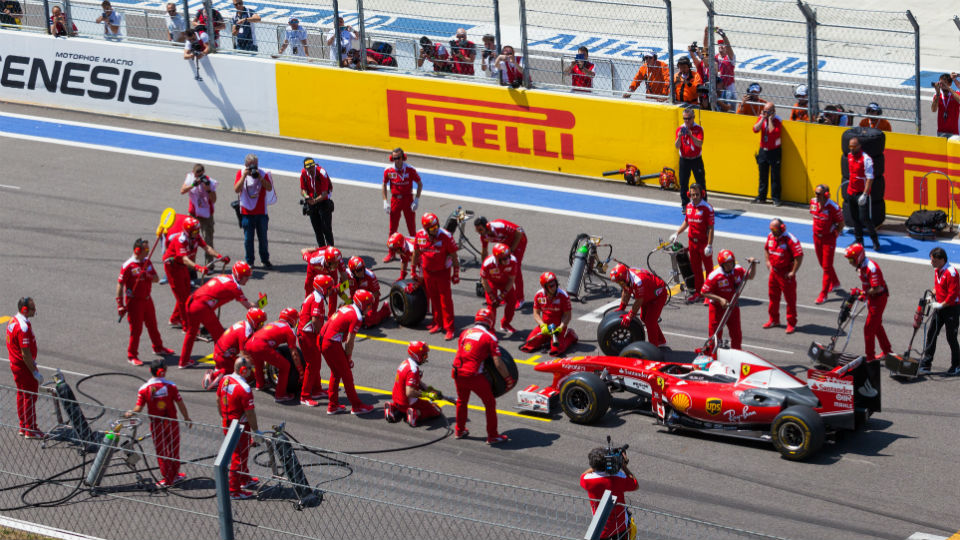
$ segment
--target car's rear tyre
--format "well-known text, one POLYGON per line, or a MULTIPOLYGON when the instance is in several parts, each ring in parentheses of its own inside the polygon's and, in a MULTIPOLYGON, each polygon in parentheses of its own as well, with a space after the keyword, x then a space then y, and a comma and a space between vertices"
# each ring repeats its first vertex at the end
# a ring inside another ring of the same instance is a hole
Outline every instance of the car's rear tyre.
POLYGON ((586 424, 594 423, 605 415, 610 405, 611 397, 608 387, 595 373, 580 372, 572 375, 563 382, 560 389, 560 396, 561 408, 571 421, 575 423, 586 424))
POLYGON ((619 356, 623 357, 646 360, 660 362, 664 360, 663 352, 656 346, 651 343, 644 341, 640 341, 629 344, 621 350, 619 356))
POLYGON ((421 323, 427 314, 428 302, 422 285, 417 287, 413 292, 407 293, 406 288, 413 280, 400 280, 392 284, 388 299, 392 316, 399 325, 409 327, 415 327, 421 323))
POLYGON ((615 310, 606 314, 597 328, 598 345, 604 354, 610 356, 617 356, 629 344, 640 341, 645 341, 645 329, 641 322, 634 317, 628 327, 622 327, 620 317, 623 311, 615 310))
POLYGON ((812 408, 805 406, 792 406, 780 412, 774 420, 771 426, 771 434, 774 446, 784 458, 795 461, 805 460, 817 452, 821 447, 825 438, 825 428, 822 419, 812 408))

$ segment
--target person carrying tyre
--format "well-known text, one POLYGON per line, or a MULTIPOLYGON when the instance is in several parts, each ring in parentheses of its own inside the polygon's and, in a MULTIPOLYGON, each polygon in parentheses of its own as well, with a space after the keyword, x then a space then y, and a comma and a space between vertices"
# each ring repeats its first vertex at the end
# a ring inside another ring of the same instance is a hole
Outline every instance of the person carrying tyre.
POLYGON ((858 242, 846 247, 845 256, 850 264, 857 270, 861 281, 863 293, 866 297, 867 315, 864 325, 865 356, 868 361, 879 358, 875 353, 874 341, 879 342, 882 354, 886 355, 892 353, 892 347, 884 329, 882 321, 883 313, 889 297, 889 290, 879 266, 873 261, 866 257, 864 247, 858 242))
POLYGON ((147 258, 150 247, 148 241, 138 237, 134 244, 132 256, 122 265, 116 289, 116 298, 119 317, 127 315, 130 333, 127 354, 129 363, 137 367, 144 363, 138 358, 139 343, 143 328, 146 326, 155 354, 162 355, 172 355, 176 352, 165 347, 157 325, 155 309, 151 295, 152 285, 160 280, 152 262, 147 258))
MULTIPOLYGON (((416 170, 406 164, 407 157, 402 148, 398 147, 391 152, 390 159, 394 165, 384 170, 382 188, 383 210, 389 217, 389 232, 388 236, 397 231, 401 214, 404 216, 409 234, 414 236, 415 228, 415 216, 422 190, 422 181, 416 170), (415 182, 417 187, 416 194, 413 196, 412 187, 415 182), (387 194, 388 184, 390 189, 390 199, 387 194)), ((394 259, 389 252, 382 262, 389 262, 394 259)))
POLYGON ((855 243, 863 245, 863 229, 865 225, 868 234, 872 241, 874 250, 879 250, 879 240, 875 230, 870 211, 870 199, 874 178, 874 163, 872 158, 863 150, 858 137, 852 137, 848 142, 849 153, 847 155, 849 178, 847 189, 844 195, 844 205, 849 207, 854 226, 855 243))
POLYGON ((202 248, 207 255, 229 263, 229 258, 224 257, 207 244, 200 234, 200 223, 195 217, 186 217, 183 222, 181 231, 170 234, 167 238, 166 247, 162 258, 164 265, 165 274, 175 299, 175 306, 169 320, 171 326, 182 326, 187 301, 192 291, 190 276, 190 271, 194 269, 201 277, 209 271, 206 266, 198 265, 195 261, 198 249, 202 248))
POLYGON ((488 253, 488 245, 498 243, 506 244, 510 248, 510 252, 516 259, 518 264, 515 285, 517 297, 516 309, 521 309, 525 301, 522 268, 523 260, 527 244, 527 237, 522 227, 503 219, 499 219, 488 221, 485 217, 481 216, 475 220, 475 229, 481 239, 481 260, 486 260, 488 253))
POLYGON ((509 247, 502 243, 496 243, 491 250, 492 254, 483 261, 480 272, 481 281, 485 294, 485 300, 487 307, 496 317, 497 307, 502 304, 504 305, 504 315, 500 322, 500 330, 504 335, 505 339, 513 335, 516 331, 511 324, 516 309, 516 293, 515 282, 519 267, 516 258, 512 256, 509 247))
POLYGON ((416 233, 412 269, 412 277, 416 282, 419 278, 418 272, 422 272, 423 286, 431 307, 433 322, 428 328, 429 333, 437 333, 445 329, 445 340, 454 340, 454 308, 450 284, 460 283, 459 270, 458 247, 450 233, 440 227, 438 217, 432 213, 425 213, 421 219, 423 228, 416 233))
POLYGON ((222 336, 224 330, 218 318, 216 310, 232 300, 236 300, 248 310, 255 306, 248 301, 241 288, 248 281, 252 274, 250 267, 245 261, 236 261, 232 268, 231 275, 220 275, 213 277, 191 295, 186 304, 187 310, 186 331, 179 361, 179 368, 187 368, 195 364, 191 357, 193 344, 200 330, 201 325, 207 329, 214 343, 222 336))
POLYGON ((659 326, 659 320, 661 312, 669 297, 665 282, 650 271, 643 269, 629 268, 621 263, 613 267, 609 274, 610 279, 620 286, 622 290, 620 304, 617 311, 622 312, 621 319, 621 326, 629 327, 630 323, 638 313, 646 329, 647 341, 659 347, 666 345, 666 340, 659 326), (629 300, 634 299, 633 306, 628 310, 629 300))
POLYGON ((840 281, 834 269, 834 257, 837 237, 842 231, 844 224, 842 211, 837 203, 830 199, 829 187, 825 184, 821 184, 815 187, 815 196, 810 202, 810 211, 813 221, 814 250, 818 261, 823 270, 823 275, 821 291, 815 302, 817 305, 824 303, 828 294, 841 285, 840 281))
MULTIPOLYGON (((305 297, 311 295, 314 290, 314 280, 317 275, 326 275, 331 278, 335 287, 341 287, 340 291, 345 291, 347 276, 346 278, 347 269, 340 250, 333 246, 327 246, 314 249, 305 248, 301 249, 302 258, 308 264, 305 282, 305 297)), ((325 297, 328 302, 327 314, 328 318, 336 311, 338 302, 336 294, 330 294, 325 297)))
POLYGON ((266 323, 266 313, 258 307, 249 308, 244 319, 235 323, 225 331, 215 343, 213 359, 215 364, 215 369, 207 372, 204 377, 202 386, 206 390, 216 389, 221 378, 225 375, 233 373, 234 364, 248 339, 266 323))
POLYGON ((323 390, 320 374, 322 359, 318 338, 326 318, 324 303, 326 296, 330 294, 334 287, 334 283, 331 277, 323 274, 314 277, 314 291, 304 299, 301 307, 297 329, 297 336, 305 366, 301 389, 300 404, 312 407, 319 406, 318 400, 322 397, 323 390))
POLYGON ((422 367, 427 361, 429 346, 421 341, 411 341, 408 347, 408 358, 403 361, 397 369, 395 380, 392 392, 392 401, 386 404, 384 410, 386 420, 391 423, 396 423, 403 417, 411 427, 417 427, 421 421, 425 421, 440 416, 441 412, 440 408, 431 401, 422 398, 423 392, 432 392, 439 399, 443 399, 442 393, 422 382, 423 371, 422 367))
POLYGON ((803 260, 803 251, 799 240, 792 233, 787 232, 785 223, 780 218, 774 218, 769 225, 770 231, 764 246, 766 265, 769 271, 768 288, 768 295, 769 301, 768 310, 769 320, 761 326, 765 329, 776 327, 780 325, 779 307, 782 294, 786 304, 786 317, 787 323, 785 334, 795 333, 797 321, 796 296, 797 288, 796 274, 803 260))
POLYGON ((414 239, 405 237, 401 233, 397 232, 390 235, 387 244, 389 255, 391 259, 399 257, 401 264, 401 271, 398 279, 402 280, 406 278, 408 267, 412 260, 414 249, 414 239))
POLYGON ((288 379, 291 375, 290 370, 290 364, 287 359, 278 352, 277 348, 283 345, 287 345, 295 368, 301 373, 305 370, 297 347, 297 339, 295 333, 299 319, 299 312, 293 308, 285 308, 280 312, 278 320, 265 325, 251 335, 244 345, 243 350, 250 358, 255 369, 256 389, 265 391, 265 364, 269 364, 275 368, 278 373, 275 391, 275 400, 278 404, 298 399, 295 395, 287 394, 288 379))
POLYGON ((223 377, 217 390, 217 405, 222 419, 223 433, 226 434, 233 420, 237 420, 241 433, 231 459, 229 471, 229 484, 230 498, 235 500, 250 499, 255 495, 248 490, 258 486, 259 478, 249 475, 248 460, 251 441, 250 432, 258 432, 258 421, 254 406, 254 394, 249 384, 254 378, 253 368, 249 360, 241 356, 236 360, 233 373, 223 377))
POLYGON ((688 229, 688 251, 693 272, 695 289, 693 293, 687 300, 687 304, 693 304, 701 299, 700 292, 704 282, 704 276, 710 274, 713 270, 712 246, 714 234, 715 213, 711 205, 703 199, 705 189, 696 182, 689 186, 688 195, 690 202, 686 204, 684 220, 678 229, 670 238, 670 242, 676 242, 678 236, 688 229))
POLYGON ((948 264, 948 258, 945 250, 939 246, 932 249, 929 254, 930 260, 934 270, 934 286, 935 296, 934 301, 930 305, 933 315, 926 332, 925 342, 926 346, 924 350, 918 374, 929 374, 936 349, 936 342, 942 327, 946 326, 946 337, 951 353, 951 365, 945 374, 949 376, 960 376, 960 344, 958 344, 957 334, 960 327, 960 274, 955 267, 948 264))
POLYGON ((496 402, 490 382, 484 374, 484 364, 489 357, 506 383, 507 390, 516 385, 516 380, 511 377, 500 355, 498 340, 492 330, 495 318, 493 313, 487 308, 482 308, 475 314, 475 324, 462 332, 459 338, 457 351, 452 368, 451 375, 454 380, 457 394, 455 439, 462 439, 468 436, 469 432, 466 427, 470 394, 476 393, 483 403, 485 411, 487 436, 487 444, 497 444, 507 441, 509 437, 498 432, 496 402))
POLYGON ((702 287, 701 292, 704 297, 710 301, 709 308, 708 331, 709 335, 717 334, 717 339, 721 341, 723 334, 723 328, 718 329, 721 321, 727 309, 732 309, 726 323, 726 327, 729 331, 731 348, 737 350, 741 349, 742 343, 742 335, 739 305, 730 306, 731 301, 744 280, 751 280, 755 277, 756 269, 756 259, 752 258, 746 259, 750 264, 750 271, 736 264, 735 254, 730 250, 721 250, 718 255, 719 267, 711 271, 702 287))
POLYGON ((373 296, 369 291, 359 290, 353 296, 351 304, 341 307, 322 328, 318 337, 322 356, 332 371, 328 387, 328 415, 346 413, 346 407, 339 404, 339 386, 342 380, 347 397, 352 405, 351 413, 355 415, 364 414, 374 411, 374 407, 363 403, 355 391, 352 369, 353 365, 352 356, 357 330, 362 326, 363 315, 373 304, 373 296))
POLYGON ((377 326, 391 314, 389 303, 385 302, 381 305, 381 290, 379 281, 372 270, 366 268, 362 258, 358 256, 350 257, 347 265, 348 269, 346 275, 351 296, 362 289, 372 293, 374 298, 371 308, 364 313, 363 328, 371 328, 377 326))
POLYGON ((572 316, 572 309, 569 296, 566 291, 559 287, 556 275, 552 272, 544 272, 539 279, 541 287, 534 296, 533 305, 533 316, 537 325, 528 336, 524 344, 519 348, 525 352, 532 353, 550 343, 549 354, 553 356, 561 355, 578 342, 578 336, 569 326, 572 316))

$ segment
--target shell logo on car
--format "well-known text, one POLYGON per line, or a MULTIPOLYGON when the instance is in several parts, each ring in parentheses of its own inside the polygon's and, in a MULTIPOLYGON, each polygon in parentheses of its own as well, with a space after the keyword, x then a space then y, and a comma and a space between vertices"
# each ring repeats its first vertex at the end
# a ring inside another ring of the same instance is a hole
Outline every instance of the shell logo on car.
POLYGON ((680 412, 686 412, 690 408, 692 401, 691 397, 687 394, 683 392, 677 392, 671 397, 670 402, 674 409, 680 412))

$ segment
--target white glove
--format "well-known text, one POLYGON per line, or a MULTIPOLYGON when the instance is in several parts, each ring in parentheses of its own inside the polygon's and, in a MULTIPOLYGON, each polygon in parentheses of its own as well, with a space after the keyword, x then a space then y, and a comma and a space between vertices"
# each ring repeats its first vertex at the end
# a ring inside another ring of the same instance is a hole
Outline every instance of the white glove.
POLYGON ((390 213, 390 204, 388 200, 383 200, 383 207, 384 211, 388 216, 390 213))
POLYGON ((411 209, 415 212, 418 208, 418 203, 419 199, 417 198, 415 198, 412 203, 411 205, 411 209))
POLYGON ((858 199, 858 203, 860 206, 864 206, 867 204, 868 198, 869 196, 865 194, 861 194, 858 199))
POLYGON ((708 245, 704 247, 703 252, 704 256, 709 257, 712 255, 712 245, 708 245))
POLYGON ((935 311, 941 309, 944 305, 943 303, 939 302, 933 302, 930 304, 930 308, 935 311))
POLYGON ((43 384, 44 379, 42 374, 37 370, 33 372, 33 375, 38 382, 38 384, 43 384))
POLYGON ((675 243, 678 235, 675 233, 673 234, 671 234, 671 236, 669 238, 670 243, 675 243))

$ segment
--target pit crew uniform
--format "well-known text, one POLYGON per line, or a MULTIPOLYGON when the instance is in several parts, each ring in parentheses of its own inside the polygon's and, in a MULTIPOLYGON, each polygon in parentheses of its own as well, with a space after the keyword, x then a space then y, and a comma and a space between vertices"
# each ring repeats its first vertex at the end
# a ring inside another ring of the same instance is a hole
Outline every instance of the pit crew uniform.
MULTIPOLYGON (((630 268, 628 275, 628 285, 631 296, 634 300, 639 299, 643 300, 639 313, 641 319, 646 327, 647 339, 651 344, 658 346, 665 345, 666 340, 659 326, 659 318, 668 297, 665 283, 662 279, 645 269, 630 268)), ((625 309, 631 309, 627 305, 625 309)))
POLYGON ((942 327, 946 325, 946 338, 951 351, 951 364, 950 369, 955 370, 960 366, 960 344, 958 344, 957 334, 960 327, 960 274, 955 267, 946 264, 939 269, 934 269, 935 301, 943 305, 934 312, 932 319, 927 329, 925 340, 926 348, 923 352, 922 366, 929 370, 936 350, 936 342, 942 327))
POLYGON ((882 293, 875 295, 867 295, 867 315, 864 325, 865 354, 868 361, 876 358, 874 342, 874 337, 878 341, 883 355, 892 352, 892 347, 883 327, 882 318, 889 295, 889 290, 878 265, 870 259, 865 257, 863 261, 857 269, 864 291, 876 287, 882 288, 882 293))
POLYGON ((40 433, 37 427, 35 407, 39 382, 32 371, 28 368, 23 358, 22 349, 27 348, 35 362, 37 355, 37 344, 32 329, 32 325, 24 314, 18 313, 12 317, 6 328, 6 344, 10 366, 16 386, 18 390, 16 400, 20 434, 29 433, 40 433))
POLYGON ((297 335, 304 363, 304 374, 300 399, 304 401, 318 398, 323 391, 320 373, 322 359, 318 337, 326 317, 324 307, 325 297, 319 292, 315 290, 304 299, 301 307, 297 331, 297 335), (312 317, 319 317, 320 327, 315 327, 312 321, 312 317))
POLYGON ((771 267, 768 282, 768 295, 769 301, 768 312, 770 321, 774 324, 779 324, 779 310, 781 294, 786 302, 786 318, 788 326, 795 326, 797 322, 796 298, 797 288, 796 276, 789 279, 788 275, 792 268, 794 260, 803 255, 801 243, 792 233, 785 231, 778 238, 770 232, 763 249, 768 254, 771 267))
MULTIPOLYGON (((539 289, 533 299, 533 310, 539 310, 541 319, 547 325, 561 326, 564 313, 570 312, 572 308, 568 293, 560 288, 558 283, 556 293, 553 297, 549 297, 543 288, 539 289)), ((525 352, 533 352, 550 343, 550 355, 561 355, 572 346, 578 342, 578 336, 571 327, 556 336, 556 343, 554 344, 552 336, 545 334, 538 327, 533 329, 520 349, 525 352)))
POLYGON ((390 223, 388 235, 397 231, 401 214, 403 214, 408 230, 408 234, 413 235, 415 231, 415 212, 412 208, 414 197, 412 189, 414 183, 420 184, 421 180, 415 168, 405 164, 398 170, 395 166, 384 169, 383 184, 388 185, 391 193, 389 219, 390 223))
POLYGON ((146 258, 141 262, 132 256, 122 266, 118 281, 122 286, 130 333, 128 345, 128 359, 138 358, 139 343, 143 328, 145 325, 155 353, 160 354, 167 351, 163 345, 162 338, 158 330, 155 309, 151 296, 153 280, 158 275, 150 260, 146 258))
POLYGON ((319 340, 322 357, 332 371, 328 387, 328 413, 336 410, 339 405, 339 385, 342 380, 347 397, 351 404, 353 409, 362 409, 366 407, 357 394, 354 385, 352 370, 352 359, 347 356, 343 347, 343 343, 360 328, 363 322, 363 316, 358 305, 352 304, 341 307, 322 328, 319 340))
MULTIPOLYGON (((454 309, 451 288, 451 271, 452 261, 448 260, 448 255, 455 257, 458 248, 450 233, 442 228, 438 228, 437 235, 432 239, 427 231, 422 229, 417 232, 415 239, 416 246, 420 253, 420 263, 425 291, 431 306, 433 318, 433 324, 441 326, 449 333, 454 332, 454 309)), ((414 268, 412 272, 415 276, 418 269, 414 268)))
POLYGON ((626 475, 622 470, 615 474, 611 475, 601 471, 588 471, 581 476, 580 485, 587 491, 592 511, 596 512, 599 501, 603 496, 606 490, 610 490, 617 499, 617 504, 613 507, 599 538, 604 539, 611 539, 626 540, 630 527, 630 516, 625 505, 625 492, 638 490, 638 483, 635 477, 626 475))
POLYGON ((160 474, 167 484, 171 485, 179 479, 180 461, 180 432, 175 403, 182 401, 176 384, 163 378, 152 377, 139 388, 136 406, 141 408, 145 406, 150 417, 150 430, 156 451, 160 474))
POLYGON ((230 466, 229 487, 231 494, 242 492, 244 486, 255 479, 249 474, 248 457, 251 440, 250 435, 250 427, 247 421, 246 412, 254 410, 254 398, 252 389, 242 377, 235 373, 223 377, 217 391, 218 405, 222 419, 223 432, 225 435, 233 419, 237 419, 242 431, 232 457, 230 466))
POLYGON ((820 295, 824 296, 841 284, 834 268, 834 256, 838 234, 842 231, 844 220, 842 212, 838 204, 829 198, 822 207, 817 201, 816 196, 810 200, 810 213, 813 219, 814 250, 819 264, 823 270, 822 286, 820 295))
POLYGON ((186 332, 179 362, 179 367, 185 367, 194 363, 191 359, 193 344, 199 331, 201 324, 206 328, 214 342, 219 340, 224 331, 215 310, 229 301, 237 300, 246 305, 249 304, 238 282, 230 275, 220 275, 210 279, 190 296, 187 302, 187 319, 186 332))
POLYGON ((489 244, 502 243, 511 248, 511 253, 516 259, 518 264, 515 283, 515 288, 518 302, 522 304, 525 300, 522 271, 523 260, 527 244, 527 237, 522 227, 503 219, 496 219, 488 222, 486 226, 486 233, 481 236, 482 249, 486 249, 489 244), (515 248, 513 247, 518 235, 520 238, 515 248))
MULTIPOLYGON (((325 247, 320 247, 303 255, 303 260, 308 264, 304 288, 306 297, 314 293, 313 282, 316 275, 329 275, 335 284, 340 284, 347 272, 345 262, 341 260, 336 268, 332 270, 327 270, 327 258, 325 254, 325 247)), ((337 295, 333 294, 329 294, 327 312, 327 316, 331 316, 337 309, 337 295)))
POLYGON ((441 412, 440 408, 430 401, 420 398, 411 402, 406 394, 406 387, 421 388, 422 371, 418 363, 411 358, 407 358, 398 368, 392 392, 392 402, 387 405, 397 412, 411 416, 416 416, 417 421, 425 421, 440 416, 441 412), (412 408, 416 413, 408 413, 412 408))
POLYGON ((286 344, 292 351, 296 351, 297 341, 294 331, 286 322, 281 320, 268 323, 254 333, 246 342, 243 350, 249 354, 255 369, 256 389, 264 389, 264 374, 265 362, 273 366, 278 370, 277 385, 274 396, 279 400, 285 397, 292 397, 286 395, 288 379, 290 375, 290 362, 276 351, 277 347, 286 344))
POLYGON ((215 343, 214 354, 215 371, 213 375, 215 377, 219 374, 225 375, 233 373, 235 362, 244 346, 246 342, 254 332, 252 325, 244 319, 234 324, 225 331, 215 343))
POLYGON ((390 307, 386 302, 380 305, 381 293, 380 284, 376 276, 370 269, 364 268, 364 274, 363 278, 358 280, 349 272, 345 272, 349 285, 351 299, 356 290, 365 289, 374 295, 374 301, 369 311, 363 314, 363 328, 370 328, 378 325, 391 314, 390 307))
POLYGON ((701 200, 699 204, 695 206, 692 202, 687 203, 685 210, 685 219, 687 223, 688 249, 690 260, 694 275, 695 291, 699 292, 704 285, 704 276, 710 274, 714 268, 712 255, 706 255, 703 250, 709 243, 709 230, 714 227, 715 216, 714 209, 706 200, 701 200))
POLYGON ((468 415, 468 406, 471 393, 476 393, 483 403, 485 410, 487 435, 489 440, 499 437, 497 422, 496 401, 490 383, 484 374, 484 361, 494 355, 499 355, 498 340, 494 333, 480 323, 463 331, 459 337, 457 353, 453 362, 452 374, 457 392, 456 411, 456 434, 465 434, 468 415))
POLYGON ((195 260, 198 249, 207 247, 206 243, 201 236, 192 237, 185 231, 167 235, 167 244, 163 256, 164 270, 176 302, 175 307, 170 317, 170 324, 182 324, 185 328, 186 324, 185 317, 186 303, 192 291, 190 276, 190 268, 183 262, 183 258, 195 260))
POLYGON ((413 257, 414 247, 414 238, 405 237, 402 246, 399 250, 391 250, 391 254, 398 255, 401 261, 401 272, 398 279, 402 280, 406 278, 406 269, 411 263, 413 257))
POLYGON ((510 325, 515 312, 517 303, 517 283, 515 278, 512 289, 505 290, 511 276, 516 277, 519 273, 519 264, 516 258, 511 254, 505 263, 501 264, 494 255, 490 255, 483 261, 480 272, 481 279, 487 281, 493 290, 496 297, 491 297, 489 293, 485 292, 485 303, 492 313, 495 320, 498 305, 501 301, 504 305, 504 315, 500 326, 510 325))
MULTIPOLYGON (((715 268, 708 276, 701 290, 702 295, 707 293, 719 296, 730 303, 740 285, 747 276, 747 272, 741 265, 735 265, 732 271, 728 274, 720 267, 715 268)), ((742 343, 742 336, 739 304, 733 307, 725 325, 730 332, 730 345, 732 349, 741 349, 742 343)), ((713 335, 717 330, 727 308, 723 308, 711 300, 709 307, 708 335, 713 335)), ((718 340, 723 338, 723 329, 717 334, 718 340)))

